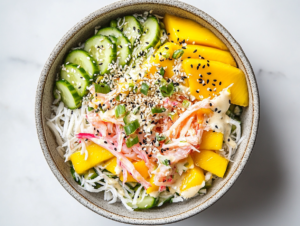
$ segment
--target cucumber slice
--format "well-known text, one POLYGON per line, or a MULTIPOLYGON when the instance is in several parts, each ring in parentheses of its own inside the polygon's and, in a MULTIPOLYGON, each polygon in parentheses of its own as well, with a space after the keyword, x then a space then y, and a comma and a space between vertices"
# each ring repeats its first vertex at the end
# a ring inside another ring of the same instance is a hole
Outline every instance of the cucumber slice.
POLYGON ((78 94, 81 97, 88 93, 88 92, 87 88, 90 83, 90 78, 85 71, 85 70, 78 65, 74 64, 67 64, 62 67, 60 75, 61 79, 63 79, 67 81, 74 87, 78 94))
POLYGON ((145 22, 143 26, 143 33, 141 37, 140 38, 140 44, 135 48, 133 52, 133 56, 140 56, 144 55, 144 51, 152 47, 155 47, 158 42, 160 38, 160 27, 156 17, 150 16, 145 22))
POLYGON ((157 205, 160 206, 161 206, 166 203, 169 203, 174 196, 172 195, 168 197, 159 197, 158 200, 157 205))
POLYGON ((84 50, 88 52, 91 56, 95 58, 98 64, 98 67, 100 71, 100 75, 103 75, 109 72, 109 64, 110 64, 116 60, 116 45, 112 43, 112 42, 108 37, 101 35, 95 35, 87 40, 85 44, 84 50))
POLYGON ((110 27, 117 27, 117 20, 112 20, 110 23, 110 27))
POLYGON ((130 41, 132 45, 133 46, 134 46, 136 39, 140 38, 139 37, 142 33, 142 29, 141 25, 137 19, 133 16, 125 16, 119 20, 118 24, 120 24, 119 28, 130 41))
POLYGON ((112 36, 116 38, 117 38, 116 47, 117 45, 117 59, 119 59, 119 65, 121 65, 123 66, 127 64, 131 58, 131 44, 128 39, 124 36, 120 30, 114 27, 106 27, 108 28, 104 28, 98 31, 97 35, 102 35, 111 37, 112 36))
POLYGON ((56 82, 56 87, 60 92, 62 100, 66 107, 67 107, 70 109, 75 109, 81 106, 81 98, 78 94, 74 87, 68 82, 64 80, 60 80, 56 82))
POLYGON ((98 175, 96 171, 95 171, 93 167, 92 169, 90 169, 84 174, 84 178, 87 180, 91 180, 97 177, 98 175))
POLYGON ((68 63, 67 62, 79 65, 86 71, 90 78, 92 78, 99 73, 99 70, 98 65, 95 59, 89 55, 86 51, 79 49, 78 49, 70 52, 67 56, 65 60, 65 63, 68 63))
MULTIPOLYGON (((142 201, 140 196, 140 198, 138 198, 136 206, 138 207, 136 208, 134 209, 137 210, 149 209, 155 206, 157 201, 157 199, 153 197, 149 196, 145 196, 143 200, 142 201)), ((130 206, 131 207, 133 207, 132 203, 128 203, 126 204, 130 206)))
POLYGON ((71 166, 70 171, 72 176, 74 180, 77 184, 81 185, 81 182, 79 178, 76 178, 75 174, 75 170, 74 170, 73 166, 71 166))

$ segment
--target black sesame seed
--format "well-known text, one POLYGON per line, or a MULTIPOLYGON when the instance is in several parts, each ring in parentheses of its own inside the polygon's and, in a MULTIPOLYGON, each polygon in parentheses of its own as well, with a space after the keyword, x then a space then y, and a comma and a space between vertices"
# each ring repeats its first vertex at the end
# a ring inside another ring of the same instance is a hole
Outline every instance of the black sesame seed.
POLYGON ((228 138, 228 142, 230 142, 230 138, 228 138))
POLYGON ((229 100, 229 104, 231 104, 231 100, 229 100))
POLYGON ((203 68, 204 70, 205 66, 204 64, 202 68, 203 68))
POLYGON ((117 151, 117 148, 114 148, 115 151, 117 151))
POLYGON ((219 111, 218 110, 218 108, 215 108, 215 112, 219 111))
POLYGON ((212 106, 212 103, 210 103, 210 106, 212 106))
POLYGON ((212 83, 213 86, 216 86, 214 85, 216 84, 212 83))
POLYGON ((192 52, 195 53, 197 52, 197 49, 196 49, 192 52))
POLYGON ((186 47, 182 47, 182 49, 186 49, 186 47))
POLYGON ((212 81, 216 82, 218 80, 215 79, 212 81))
POLYGON ((206 73, 209 75, 211 75, 211 72, 206 73))
POLYGON ((218 126, 216 124, 215 127, 216 128, 218 129, 218 126))
POLYGON ((207 79, 207 85, 209 83, 209 79, 207 79))
POLYGON ((221 82, 218 84, 221 85, 223 83, 221 82))
POLYGON ((193 68, 193 65, 191 63, 191 68, 193 68))
POLYGON ((107 141, 104 141, 105 144, 107 144, 107 141))
POLYGON ((219 110, 218 113, 221 113, 221 110, 219 110))
POLYGON ((196 90, 197 93, 199 93, 199 90, 196 90))

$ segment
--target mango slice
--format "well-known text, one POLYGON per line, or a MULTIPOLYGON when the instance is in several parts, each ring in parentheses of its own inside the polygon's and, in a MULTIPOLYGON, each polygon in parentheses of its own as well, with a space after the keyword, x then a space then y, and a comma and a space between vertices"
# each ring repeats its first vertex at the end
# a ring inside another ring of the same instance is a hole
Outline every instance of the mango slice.
POLYGON ((180 191, 183 192, 193 187, 202 185, 203 181, 205 180, 204 173, 202 169, 198 167, 194 167, 193 169, 190 169, 182 175, 183 179, 180 187, 180 191))
MULTIPOLYGON (((195 58, 199 59, 199 56, 204 59, 216 61, 224 63, 236 67, 236 63, 230 52, 208 47, 197 45, 187 45, 184 50, 184 53, 181 58, 183 60, 189 58, 195 58)), ((174 59, 172 58, 174 51, 182 48, 181 46, 171 42, 167 42, 159 48, 155 54, 150 59, 146 64, 153 63, 159 67, 166 67, 164 77, 171 78, 174 74, 173 69, 174 63, 174 59), (168 58, 164 57, 164 53, 170 54, 168 58)), ((150 73, 153 74, 157 71, 157 66, 152 66, 149 70, 150 73)))
MULTIPOLYGON (((143 160, 142 161, 134 162, 133 164, 135 168, 141 175, 143 177, 146 179, 149 177, 148 168, 143 160)), ((127 171, 127 178, 126 182, 137 182, 127 171)), ((121 172, 120 176, 120 180, 123 181, 123 175, 121 172)))
POLYGON ((117 175, 115 168, 116 168, 117 164, 117 158, 115 157, 111 159, 106 161, 104 164, 105 169, 114 174, 117 175))
POLYGON ((189 44, 185 46, 184 53, 182 57, 182 61, 183 60, 187 58, 193 58, 209 60, 221 62, 230 65, 234 67, 238 67, 233 57, 230 52, 209 47, 199 45, 195 45, 189 44))
POLYGON ((197 122, 198 124, 202 124, 204 122, 205 116, 209 117, 210 116, 214 113, 213 112, 211 109, 206 108, 203 108, 199 109, 196 113, 197 118, 197 122))
POLYGON ((201 150, 201 152, 200 153, 194 152, 192 155, 195 165, 199 166, 199 167, 216 175, 219 177, 223 178, 227 168, 228 162, 228 160, 227 159, 212 151, 208 150, 201 150))
POLYGON ((107 150, 94 143, 92 144, 87 146, 86 148, 88 153, 88 157, 86 161, 85 158, 85 154, 81 155, 80 151, 73 153, 70 158, 75 169, 76 173, 81 174, 85 173, 88 169, 92 168, 101 163, 113 157, 114 155, 110 152, 107 150))
POLYGON ((159 186, 156 186, 154 183, 154 175, 152 175, 149 180, 149 183, 151 184, 151 188, 150 186, 146 191, 148 195, 149 194, 151 193, 159 190, 159 186))
POLYGON ((210 130, 211 131, 205 131, 203 132, 201 141, 199 150, 207 149, 212 150, 218 150, 222 149, 223 139, 223 133, 218 132, 214 132, 210 130))
POLYGON ((164 18, 164 22, 167 32, 169 35, 169 39, 177 43, 182 42, 184 39, 186 43, 192 44, 194 42, 196 44, 213 47, 219 49, 224 50, 228 50, 228 49, 224 43, 214 34, 208 29, 202 26, 196 22, 191 20, 178 17, 172 15, 166 14, 164 18))
POLYGON ((201 101, 204 97, 205 98, 217 96, 220 91, 232 84, 230 88, 231 96, 231 103, 242 106, 246 107, 249 103, 249 97, 246 79, 244 74, 242 70, 226 64, 219 62, 206 60, 194 59, 186 59, 182 61, 182 66, 188 77, 190 89, 191 94, 201 101))
MULTIPOLYGON (((174 75, 173 68, 174 63, 174 59, 172 59, 173 52, 179 48, 181 48, 179 46, 173 43, 169 42, 167 42, 158 49, 155 54, 153 58, 153 56, 151 56, 150 61, 146 63, 154 63, 155 65, 159 65, 158 67, 166 67, 164 77, 170 78, 174 75), (170 56, 167 58, 164 57, 163 53, 168 53, 170 56)), ((157 70, 157 66, 151 66, 153 67, 149 68, 149 72, 152 74, 154 74, 157 70)))

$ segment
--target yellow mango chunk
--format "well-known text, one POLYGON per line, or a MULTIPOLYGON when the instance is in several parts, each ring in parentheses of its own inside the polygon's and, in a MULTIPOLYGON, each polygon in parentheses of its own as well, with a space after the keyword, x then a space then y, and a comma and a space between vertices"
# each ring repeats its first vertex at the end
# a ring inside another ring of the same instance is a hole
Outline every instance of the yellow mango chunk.
POLYGON ((202 185, 203 181, 205 180, 204 173, 202 169, 198 167, 194 167, 193 169, 190 169, 181 176, 183 177, 182 182, 180 187, 180 191, 183 192, 193 187, 199 186, 202 185))
POLYGON ((184 53, 181 59, 183 60, 189 57, 192 58, 203 59, 208 60, 221 62, 232 66, 237 67, 236 63, 233 57, 230 52, 209 47, 199 45, 195 45, 189 44, 185 46, 184 53))
POLYGON ((117 165, 117 158, 115 157, 113 158, 112 158, 104 163, 104 165, 105 169, 114 174, 117 175, 116 171, 115 170, 115 169, 117 165))
POLYGON ((191 155, 188 155, 187 159, 185 160, 187 161, 185 165, 185 167, 190 169, 194 167, 194 163, 192 158, 191 155))
POLYGON ((196 112, 197 120, 198 124, 202 124, 205 118, 206 115, 208 117, 213 114, 213 111, 210 109, 206 108, 202 108, 200 109, 196 112))
POLYGON ((196 22, 188 19, 177 17, 172 15, 166 14, 164 18, 164 22, 166 30, 169 35, 169 39, 177 43, 182 42, 184 39, 186 43, 192 44, 194 42, 196 44, 213 47, 219 49, 224 50, 228 50, 225 44, 214 34, 208 29, 202 26, 196 22))
MULTIPOLYGON (((141 175, 143 177, 146 179, 149 177, 148 168, 143 160, 142 161, 134 162, 133 164, 135 168, 141 175)), ((127 171, 127 178, 126 182, 137 182, 127 171)), ((123 181, 123 175, 121 172, 120 176, 120 180, 123 181)))
POLYGON ((211 131, 204 131, 201 139, 200 148, 199 148, 200 150, 205 149, 214 150, 218 150, 222 149, 223 139, 223 133, 219 132, 214 132, 210 130, 211 131))
POLYGON ((192 155, 195 165, 199 166, 199 167, 216 175, 219 177, 223 178, 227 168, 228 162, 228 160, 227 159, 212 151, 208 150, 201 150, 200 153, 194 152, 192 155))
POLYGON ((151 193, 159 190, 159 186, 156 186, 154 183, 154 175, 152 175, 149 180, 149 183, 151 184, 151 188, 150 186, 146 191, 148 195, 149 194, 151 193))
POLYGON ((85 154, 81 155, 80 151, 73 153, 70 158, 74 167, 75 171, 79 174, 83 174, 85 172, 89 169, 94 167, 102 162, 106 161, 114 156, 112 153, 107 150, 94 143, 92 144, 87 146, 86 148, 88 153, 88 157, 86 161, 85 158, 85 154))
POLYGON ((249 102, 249 97, 246 79, 243 71, 239 69, 229 65, 219 62, 206 60, 194 59, 186 59, 182 61, 182 66, 188 77, 190 90, 191 94, 201 101, 204 98, 213 97, 218 95, 220 91, 232 84, 230 88, 231 96, 231 103, 242 106, 248 106, 249 102))
POLYGON ((151 74, 153 74, 157 71, 157 66, 155 66, 155 65, 159 65, 158 67, 166 67, 164 77, 170 78, 174 75, 173 68, 174 63, 174 59, 172 59, 173 52, 179 48, 181 48, 179 46, 173 43, 169 42, 167 42, 158 49, 154 55, 154 58, 152 55, 151 57, 148 63, 147 61, 146 64, 152 63, 156 64, 148 69, 151 74), (166 56, 162 54, 166 53, 170 54, 168 58, 163 57, 166 56))

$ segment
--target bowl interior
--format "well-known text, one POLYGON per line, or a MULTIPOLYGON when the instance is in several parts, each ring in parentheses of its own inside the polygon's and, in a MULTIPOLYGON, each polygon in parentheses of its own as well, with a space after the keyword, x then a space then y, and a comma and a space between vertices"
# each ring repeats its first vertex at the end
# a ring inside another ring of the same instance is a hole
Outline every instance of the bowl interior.
POLYGON ((39 136, 44 153, 50 167, 60 182, 66 189, 73 196, 84 205, 96 212, 111 219, 129 223, 142 224, 168 223, 183 219, 196 213, 208 207, 227 191, 240 173, 251 151, 255 137, 256 131, 256 125, 258 114, 258 97, 255 80, 251 67, 239 46, 227 31, 218 23, 206 14, 199 10, 186 4, 178 3, 181 8, 177 7, 175 3, 158 1, 149 1, 153 3, 139 3, 142 1, 131 1, 131 4, 119 2, 97 11, 86 18, 69 31, 56 47, 45 66, 44 70, 42 73, 37 93, 37 124, 39 136), (243 113, 242 119, 244 140, 239 147, 233 161, 229 165, 228 170, 224 179, 219 179, 215 181, 214 185, 205 196, 199 196, 186 201, 140 212, 129 212, 119 203, 111 205, 103 200, 103 194, 91 193, 82 190, 74 181, 70 173, 69 165, 65 163, 56 150, 57 145, 54 137, 46 124, 46 119, 50 117, 50 108, 53 101, 52 91, 55 78, 64 59, 69 50, 93 35, 95 26, 104 26, 108 24, 110 20, 121 16, 140 12, 153 10, 155 14, 162 15, 166 13, 173 14, 182 17, 191 19, 210 29, 215 34, 226 44, 237 62, 239 68, 245 72, 247 78, 250 100, 250 104, 243 113), (154 3, 160 2, 161 4, 154 3))

